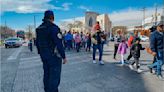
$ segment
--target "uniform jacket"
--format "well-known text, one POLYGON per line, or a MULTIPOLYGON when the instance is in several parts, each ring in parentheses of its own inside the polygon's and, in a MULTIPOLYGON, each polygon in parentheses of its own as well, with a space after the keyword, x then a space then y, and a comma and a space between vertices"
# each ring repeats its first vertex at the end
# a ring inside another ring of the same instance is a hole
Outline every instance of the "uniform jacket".
POLYGON ((63 59, 65 58, 65 54, 62 42, 62 35, 58 26, 52 23, 48 20, 43 20, 43 22, 36 30, 36 44, 38 51, 38 53, 43 55, 44 56, 48 57, 48 56, 56 54, 60 54, 60 55, 63 59))

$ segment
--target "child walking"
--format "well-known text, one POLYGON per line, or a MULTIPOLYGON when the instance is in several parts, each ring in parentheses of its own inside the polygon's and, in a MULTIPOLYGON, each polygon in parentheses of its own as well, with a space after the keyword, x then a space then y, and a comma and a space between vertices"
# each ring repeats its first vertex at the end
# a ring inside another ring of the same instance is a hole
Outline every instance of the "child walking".
POLYGON ((121 55, 121 63, 123 67, 124 64, 124 55, 126 54, 128 46, 124 38, 119 45, 118 50, 117 52, 119 52, 117 53, 121 55))
POLYGON ((134 60, 129 66, 130 69, 133 70, 133 66, 135 62, 136 64, 136 68, 138 73, 142 72, 141 68, 140 70, 139 67, 139 62, 140 54, 140 50, 144 50, 145 48, 144 49, 140 43, 140 38, 136 38, 135 42, 131 47, 131 52, 134 59, 134 60))

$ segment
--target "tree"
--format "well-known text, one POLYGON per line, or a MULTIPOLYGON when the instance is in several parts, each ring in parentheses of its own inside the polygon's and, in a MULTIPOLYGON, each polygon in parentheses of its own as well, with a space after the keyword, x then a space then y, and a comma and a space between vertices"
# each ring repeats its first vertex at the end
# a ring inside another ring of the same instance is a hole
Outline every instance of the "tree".
POLYGON ((83 27, 83 23, 80 21, 75 21, 74 26, 78 28, 82 28, 83 27))
POLYGON ((12 29, 6 26, 0 26, 0 32, 1 38, 2 40, 7 38, 10 37, 16 36, 15 30, 12 29))
POLYGON ((70 31, 74 26, 72 23, 68 23, 67 26, 70 31))

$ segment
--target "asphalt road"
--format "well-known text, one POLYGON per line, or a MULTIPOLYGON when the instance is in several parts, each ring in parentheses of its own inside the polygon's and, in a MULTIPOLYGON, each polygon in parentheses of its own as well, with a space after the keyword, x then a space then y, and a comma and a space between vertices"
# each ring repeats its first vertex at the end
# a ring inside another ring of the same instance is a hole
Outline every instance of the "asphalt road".
MULTIPOLYGON (((142 51, 140 62, 141 62, 141 69, 144 71, 140 74, 136 73, 136 72, 131 70, 126 66, 121 66, 118 64, 120 55, 116 55, 118 60, 114 60, 112 59, 113 55, 113 45, 112 43, 105 47, 103 59, 105 61, 105 65, 94 64, 90 61, 92 61, 92 53, 90 52, 86 52, 83 50, 79 53, 74 52, 76 51, 67 51, 66 54, 68 59, 68 63, 65 65, 63 65, 61 83, 59 87, 60 92, 163 92, 164 90, 164 81, 161 81, 157 79, 155 75, 150 74, 147 67, 146 66, 151 63, 152 57, 144 51, 142 51)), ((22 46, 24 47, 6 49, 2 47, 1 50, 1 92, 44 92, 43 89, 43 85, 42 81, 43 75, 42 63, 38 54, 35 48, 33 53, 31 53, 26 46, 22 46)))

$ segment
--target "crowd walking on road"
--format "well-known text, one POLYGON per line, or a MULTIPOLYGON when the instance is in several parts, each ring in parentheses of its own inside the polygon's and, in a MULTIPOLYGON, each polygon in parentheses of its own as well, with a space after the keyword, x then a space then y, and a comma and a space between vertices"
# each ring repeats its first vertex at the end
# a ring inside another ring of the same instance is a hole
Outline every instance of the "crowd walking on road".
MULTIPOLYGON (((85 33, 81 31, 73 31, 69 30, 62 33, 60 29, 57 25, 53 23, 54 19, 54 15, 52 11, 48 10, 49 11, 46 11, 44 15, 43 22, 36 30, 36 39, 35 43, 43 63, 44 75, 43 82, 44 80, 44 88, 45 92, 58 92, 58 87, 60 83, 61 67, 62 63, 61 63, 63 58, 63 60, 64 65, 67 61, 65 51, 75 51, 75 53, 78 53, 82 51, 91 52, 92 54, 92 63, 95 64, 98 62, 99 65, 104 65, 105 63, 103 60, 104 44, 108 44, 107 42, 108 36, 101 28, 101 27, 98 20, 93 26, 92 30, 90 30, 90 32, 85 33), (97 61, 96 58, 97 50, 98 50, 99 58, 97 61)), ((145 50, 154 57, 153 63, 150 65, 148 65, 148 69, 149 67, 151 74, 154 69, 156 76, 161 80, 163 80, 162 71, 162 66, 164 63, 164 50, 163 46, 164 42, 164 24, 160 23, 158 25, 154 26, 149 30, 151 30, 150 39, 150 46, 148 47, 144 47, 142 46, 138 31, 134 31, 134 34, 130 36, 128 40, 127 39, 123 34, 119 34, 115 37, 113 59, 117 61, 116 55, 119 54, 121 58, 120 61, 121 66, 129 65, 130 70, 136 70, 138 74, 139 73, 143 72, 140 68, 141 66, 140 62, 141 50, 145 50), (126 59, 125 54, 128 53, 129 50, 129 55, 126 59), (133 56, 134 60, 129 61, 133 56)), ((31 46, 32 40, 30 40, 30 42, 29 47, 32 52, 32 48, 31 46)))

